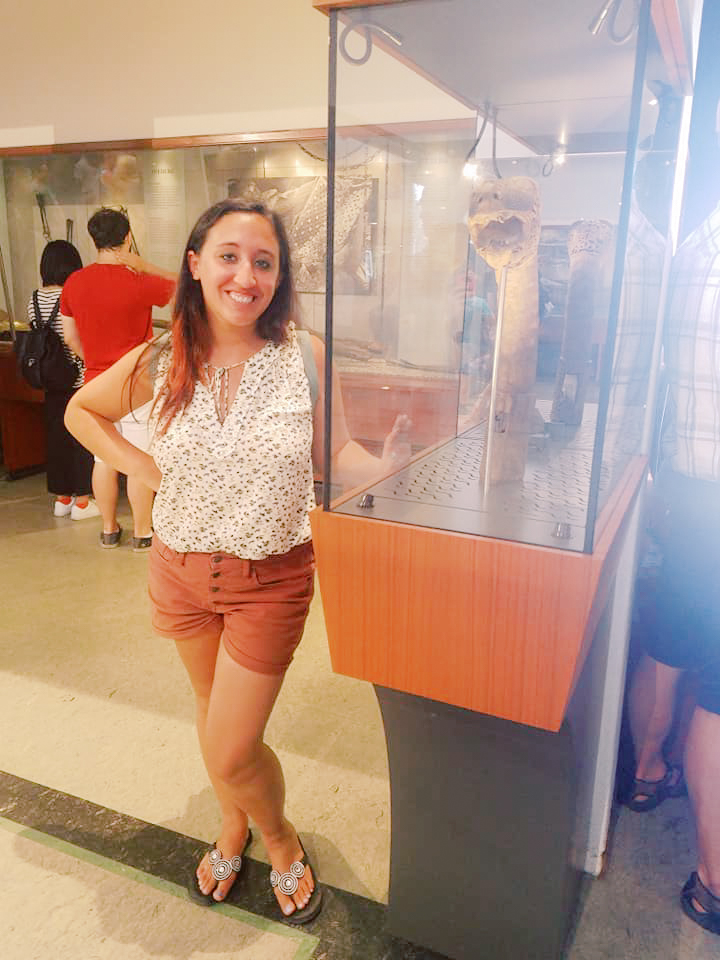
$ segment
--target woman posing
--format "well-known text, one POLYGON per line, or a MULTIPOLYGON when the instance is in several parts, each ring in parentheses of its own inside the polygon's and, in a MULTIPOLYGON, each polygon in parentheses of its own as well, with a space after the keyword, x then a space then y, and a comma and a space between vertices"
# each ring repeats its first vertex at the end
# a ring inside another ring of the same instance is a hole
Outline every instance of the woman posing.
MULTIPOLYGON (((236 879, 250 835, 249 817, 260 830, 272 867, 271 882, 281 910, 290 923, 308 922, 319 912, 323 895, 294 827, 284 816, 285 786, 279 760, 263 739, 268 719, 302 632, 313 591, 313 559, 308 511, 313 507, 313 460, 319 468, 323 449, 323 397, 313 407, 309 379, 324 380, 325 348, 317 338, 300 339, 293 322, 296 306, 287 239, 280 219, 260 206, 227 199, 204 212, 189 237, 180 271, 169 349, 138 347, 80 391, 67 409, 68 428, 104 460, 158 490, 153 512, 155 534, 150 559, 149 585, 155 630, 174 640, 195 692, 200 746, 223 815, 219 840, 198 865, 194 896, 210 903, 223 900, 236 879), (116 432, 112 423, 155 396, 155 434, 150 455, 135 449, 116 432)), ((348 437, 338 383, 333 383, 333 472, 337 482, 358 484, 396 468, 409 452, 406 417, 399 417, 378 460, 348 437)))
MULTIPOLYGON (((47 435, 47 489, 56 496, 53 509, 55 517, 71 516, 73 520, 97 517, 100 511, 90 499, 93 457, 67 430, 64 423, 65 410, 70 399, 83 382, 83 362, 63 341, 66 355, 77 365, 77 377, 70 390, 46 390, 44 407, 47 435)), ((55 332, 63 339, 62 321, 59 315, 59 303, 63 286, 68 277, 83 266, 79 252, 73 244, 64 240, 53 240, 46 245, 41 256, 40 269, 42 287, 33 292, 27 305, 28 319, 31 326, 44 325, 50 321, 55 332)))

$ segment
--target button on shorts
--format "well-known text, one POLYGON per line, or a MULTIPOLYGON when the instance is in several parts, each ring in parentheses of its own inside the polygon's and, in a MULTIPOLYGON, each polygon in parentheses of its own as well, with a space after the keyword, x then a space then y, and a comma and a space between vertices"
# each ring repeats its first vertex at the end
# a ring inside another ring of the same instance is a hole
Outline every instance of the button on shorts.
POLYGON ((151 601, 153 627, 160 635, 177 641, 222 635, 225 647, 232 658, 249 670, 269 674, 282 674, 288 667, 301 638, 314 589, 314 555, 311 541, 300 545, 285 553, 260 560, 248 560, 224 553, 180 553, 166 546, 155 533, 149 559, 149 593, 151 601))

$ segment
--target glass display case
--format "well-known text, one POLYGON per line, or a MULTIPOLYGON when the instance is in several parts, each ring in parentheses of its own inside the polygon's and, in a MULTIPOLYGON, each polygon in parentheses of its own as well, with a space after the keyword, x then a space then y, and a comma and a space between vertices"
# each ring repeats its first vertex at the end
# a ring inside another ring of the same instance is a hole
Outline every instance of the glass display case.
POLYGON ((648 396, 665 271, 682 99, 687 80, 668 59, 656 15, 662 4, 628 2, 600 5, 597 0, 561 0, 549 7, 526 0, 398 0, 364 4, 318 4, 330 9, 331 57, 328 349, 342 381, 344 409, 351 435, 377 453, 399 413, 409 416, 412 457, 398 469, 349 494, 341 488, 327 456, 324 509, 344 514, 588 553, 593 549, 598 518, 635 458, 644 453, 648 396), (365 202, 367 230, 361 262, 354 256, 347 232, 358 203, 365 202), (361 199, 353 189, 360 168, 368 182, 361 199))

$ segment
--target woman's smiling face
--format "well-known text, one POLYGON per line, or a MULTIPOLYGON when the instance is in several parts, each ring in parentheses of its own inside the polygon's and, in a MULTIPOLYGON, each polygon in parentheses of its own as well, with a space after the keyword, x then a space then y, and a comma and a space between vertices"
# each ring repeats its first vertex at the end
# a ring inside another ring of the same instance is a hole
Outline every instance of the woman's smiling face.
POLYGON ((255 324, 271 303, 280 279, 280 255, 278 241, 271 221, 261 214, 250 212, 232 212, 224 216, 211 227, 199 252, 193 251, 188 252, 188 264, 193 278, 201 283, 210 328, 255 328, 255 324))

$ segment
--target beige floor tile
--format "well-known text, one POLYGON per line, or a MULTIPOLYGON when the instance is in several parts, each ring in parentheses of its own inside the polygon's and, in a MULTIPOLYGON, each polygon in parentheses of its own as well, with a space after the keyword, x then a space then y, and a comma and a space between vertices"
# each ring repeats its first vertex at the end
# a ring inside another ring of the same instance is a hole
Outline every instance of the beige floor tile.
POLYGON ((179 889, 127 868, 103 868, 101 858, 77 859, 64 851, 69 848, 50 846, 0 828, 0 858, 5 868, 0 876, 0 900, 3 919, 2 960, 119 960, 193 960, 227 960, 241 956, 245 960, 294 960, 307 950, 313 939, 287 933, 284 927, 251 917, 228 905, 212 911, 202 910, 183 900, 179 889))

